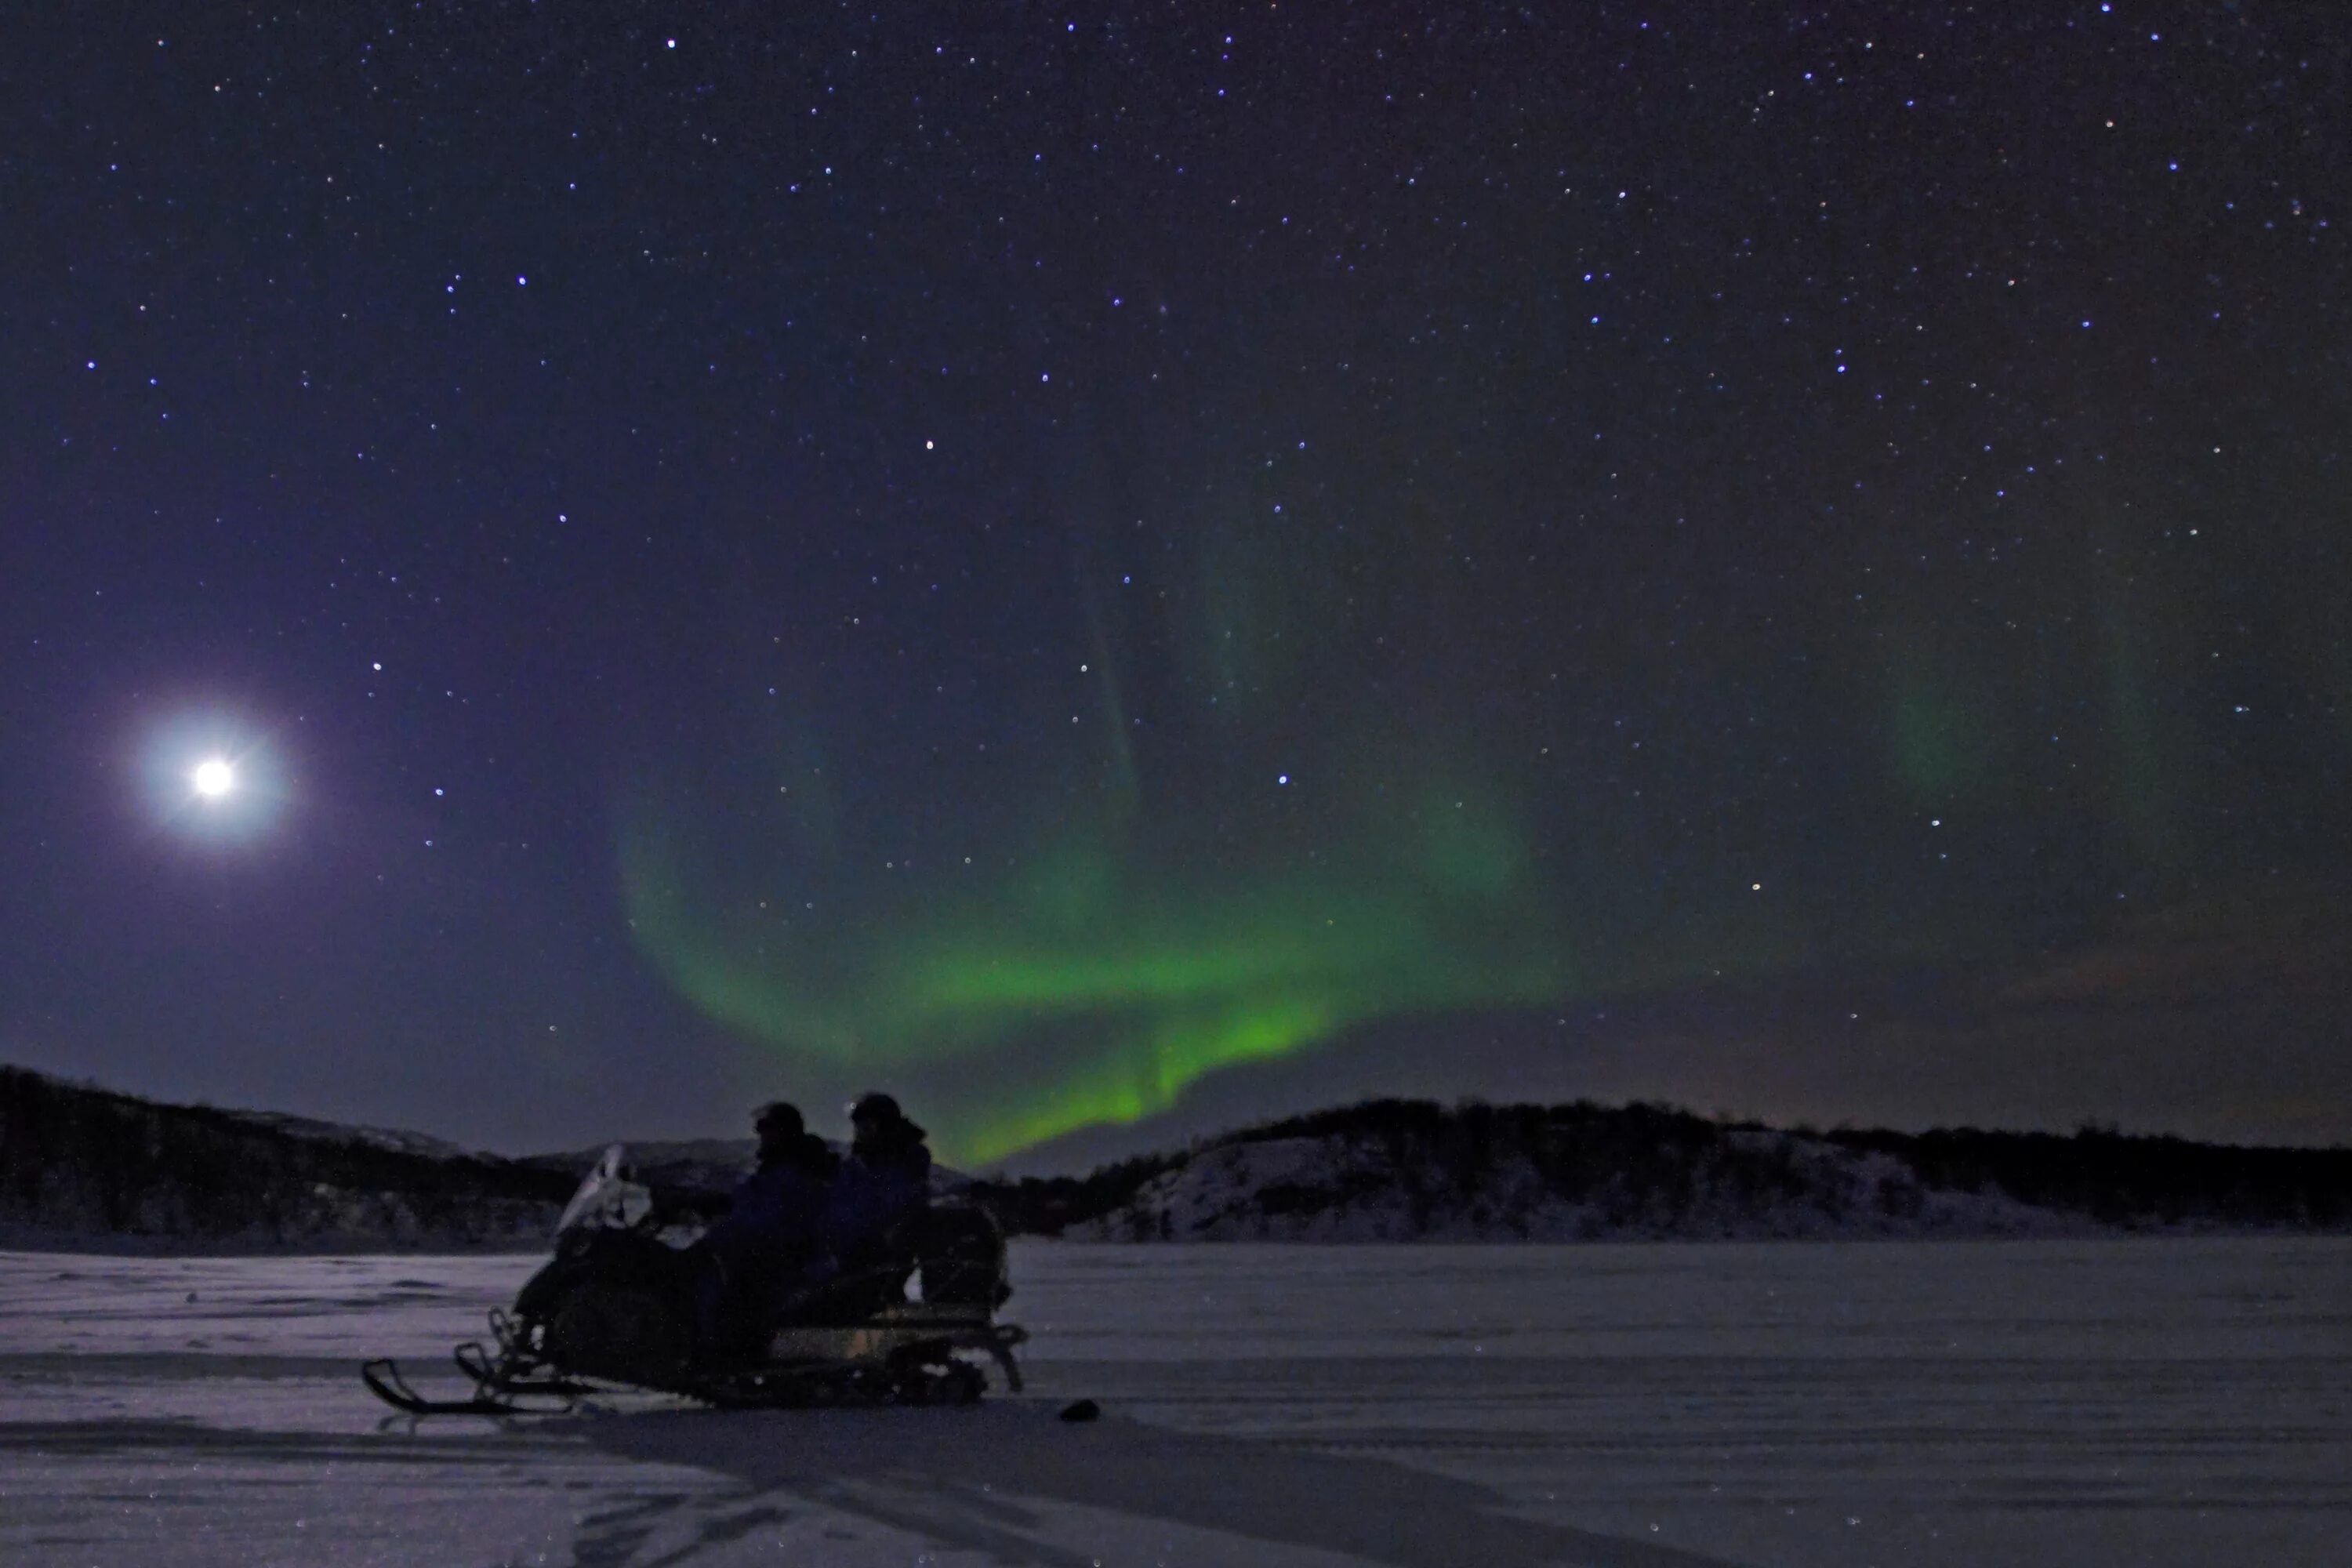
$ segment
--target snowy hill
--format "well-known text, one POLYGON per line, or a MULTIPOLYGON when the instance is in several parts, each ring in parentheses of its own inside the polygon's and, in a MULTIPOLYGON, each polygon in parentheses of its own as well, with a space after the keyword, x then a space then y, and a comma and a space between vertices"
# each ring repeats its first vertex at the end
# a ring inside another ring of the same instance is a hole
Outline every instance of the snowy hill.
POLYGON ((0 1066, 0 1246, 124 1246, 166 1249, 294 1249, 542 1246, 573 1184, 566 1177, 451 1149, 436 1140, 290 1117, 161 1104, 0 1066))
POLYGON ((239 1110, 224 1110, 223 1114, 235 1120, 296 1137, 334 1143, 356 1143, 436 1159, 462 1159, 478 1157, 476 1152, 426 1134, 402 1130, 332 1122, 281 1112, 239 1110))
POLYGON ((1386 1100, 1255 1129, 1207 1143, 1185 1156, 1129 1166, 1125 1183, 1093 1182, 1093 1203, 1062 1193, 1059 1226, 1036 1224, 1041 1200, 1055 1199, 1054 1184, 1014 1184, 991 1193, 1013 1227, 1055 1229, 1069 1239, 1250 1241, 1720 1239, 2084 1236, 2127 1230, 2339 1230, 2352 1227, 2352 1151, 2232 1148, 2085 1130, 2073 1137, 1977 1132, 1792 1132, 1719 1122, 1652 1106, 1460 1107, 1386 1100))
POLYGON ((1071 1239, 1381 1241, 1834 1238, 1846 1237, 2070 1236, 2103 1229, 2090 1219, 2019 1203, 2004 1194, 1942 1192, 1923 1188, 1913 1173, 1887 1156, 1837 1150, 1784 1134, 1755 1133, 1725 1150, 1727 1158, 1680 1183, 1648 1188, 1617 1178, 1570 1199, 1556 1190, 1532 1159, 1510 1156, 1467 1183, 1397 1163, 1379 1141, 1343 1135, 1290 1138, 1213 1146, 1152 1182, 1119 1210, 1065 1231, 1071 1239), (1776 1171, 1769 1184, 1753 1180, 1757 1166, 1776 1171))
MULTIPOLYGON (((726 1195, 751 1169, 757 1151, 756 1140, 740 1138, 677 1141, 625 1141, 635 1177, 658 1191, 682 1197, 726 1195)), ((606 1145, 601 1144, 587 1148, 526 1156, 517 1163, 529 1167, 562 1173, 576 1181, 595 1164, 606 1145)))
MULTIPOLYGON (((1780 1131, 1644 1105, 1483 1106, 1382 1100, 1246 1129, 1175 1153, 1132 1160, 1078 1178, 979 1181, 938 1170, 935 1191, 965 1187, 1014 1232, 1089 1240, 1378 1241, 2065 1237, 2130 1231, 2341 1231, 2352 1229, 2352 1151, 2231 1147, 2086 1129, 2070 1137, 1975 1131, 1780 1131)), ((594 1149, 512 1161, 459 1152, 435 1139, 292 1117, 153 1103, 0 1066, 0 1246, 104 1245, 163 1250, 541 1247, 594 1149)), ((687 1209, 716 1214, 753 1153, 749 1140, 631 1143, 638 1176, 687 1209)))

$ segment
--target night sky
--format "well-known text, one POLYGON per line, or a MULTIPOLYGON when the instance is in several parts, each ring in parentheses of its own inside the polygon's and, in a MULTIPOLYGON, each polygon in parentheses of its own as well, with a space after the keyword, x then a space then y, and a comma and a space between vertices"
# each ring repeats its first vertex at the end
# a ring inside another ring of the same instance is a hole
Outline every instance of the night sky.
POLYGON ((502 1150, 741 1130, 757 1100, 794 1097, 827 1131, 849 1092, 891 1087, 955 1163, 1092 1154, 1374 1089, 1496 1098, 1643 1097, 1788 1118, 2122 1124, 2252 1139, 2352 1139, 2347 764, 2352 758, 2352 34, 2331 6, 1171 5, 1112 8, 550 4, 41 8, 16 22, 0 77, 0 1058, 139 1092, 412 1127, 502 1150))

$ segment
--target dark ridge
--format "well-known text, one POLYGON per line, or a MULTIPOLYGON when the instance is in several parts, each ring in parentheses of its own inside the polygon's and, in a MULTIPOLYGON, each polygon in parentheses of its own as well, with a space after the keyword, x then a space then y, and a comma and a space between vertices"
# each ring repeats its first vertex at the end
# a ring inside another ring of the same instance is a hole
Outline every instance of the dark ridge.
MULTIPOLYGON (((2020 1203, 2122 1229, 2181 1226, 2328 1230, 2352 1226, 2352 1148, 2298 1149, 2217 1145, 2087 1126, 2071 1135, 1940 1129, 1922 1133, 1844 1129, 1778 1132, 1757 1122, 1711 1119, 1664 1105, 1439 1103, 1387 1099, 1286 1118, 1203 1141, 1186 1152, 1132 1159, 1078 1178, 981 1181, 971 1189, 1013 1233, 1048 1235, 1122 1211, 1151 1180, 1213 1149, 1299 1138, 1349 1139, 1382 1145, 1394 1184, 1413 1194, 1415 1210, 1474 1192, 1498 1166, 1525 1163, 1555 1197, 1675 1220, 1705 1191, 1755 1206, 1816 1196, 1802 1155, 1809 1144, 1888 1156, 1908 1169, 1921 1191, 1979 1194, 1995 1190, 2020 1203)), ((1259 1209, 1273 1215, 1328 1205, 1362 1194, 1271 1188, 1255 1194, 1259 1209)))
POLYGON ((2352 1224, 2352 1149, 2254 1147, 2203 1143, 2165 1135, 2131 1135, 2092 1123, 2068 1136, 1943 1128, 1915 1135, 1880 1130, 1836 1129, 1817 1136, 1843 1148, 1886 1153, 1906 1163, 1927 1187, 1972 1193, 1996 1186, 2022 1202, 2086 1215, 2108 1224, 2177 1224, 2193 1220, 2330 1229, 2352 1224))
POLYGON ((1185 1163, 1192 1151, 1135 1157, 1099 1168, 1084 1177, 977 1178, 966 1187, 966 1194, 990 1210, 1009 1234, 1057 1236, 1067 1226, 1097 1218, 1125 1206, 1148 1182, 1185 1163))
MULTIPOLYGON (((975 1180, 967 1188, 1013 1233, 1047 1236, 1126 1211, 1148 1184, 1211 1152, 1277 1140, 1329 1139, 1375 1150, 1380 1157, 1326 1181, 1271 1185, 1245 1196, 1265 1215, 1308 1215, 1384 1191, 1405 1195, 1417 1224, 1472 1203, 1497 1171, 1534 1172, 1544 1197, 1592 1205, 1604 1222, 1673 1228, 1702 1205, 1759 1215, 1786 1203, 1847 1212, 1818 1171, 1822 1151, 1891 1160, 1911 1179, 1874 1189, 1890 1219, 1919 1207, 1921 1193, 1999 1194, 2016 1203, 2122 1230, 2177 1227, 2320 1230, 2352 1228, 2352 1150, 2222 1146, 2087 1125, 2071 1135, 1940 1129, 1922 1133, 1853 1129, 1780 1131, 1654 1104, 1487 1105, 1388 1099, 1265 1122, 1169 1152, 1129 1159, 1077 1177, 975 1180)), ((412 1136, 195 1106, 167 1105, 0 1066, 0 1236, 247 1247, 543 1245, 590 1153, 523 1160, 436 1152, 412 1136)), ((737 1145, 645 1145, 657 1197, 681 1209, 717 1212, 737 1145)))
POLYGON ((163 1104, 0 1066, 0 1225, 41 1236, 105 1238, 167 1237, 181 1242, 269 1247, 370 1243, 456 1245, 543 1240, 578 1177, 476 1154, 444 1157, 369 1141, 385 1137, 353 1129, 342 1139, 317 1122, 290 1127, 211 1107, 163 1104))

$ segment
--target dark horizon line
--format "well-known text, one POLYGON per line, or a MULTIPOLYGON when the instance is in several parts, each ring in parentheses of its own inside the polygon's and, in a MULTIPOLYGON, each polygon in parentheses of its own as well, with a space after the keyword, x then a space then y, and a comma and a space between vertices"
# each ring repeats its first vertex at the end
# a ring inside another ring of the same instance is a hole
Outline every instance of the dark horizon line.
MULTIPOLYGON (((1499 1113, 1582 1108, 1620 1112, 1640 1110, 1692 1119, 1726 1131, 1751 1131, 1821 1140, 1960 1137, 2071 1141, 2095 1137, 2116 1142, 2177 1145, 2185 1150, 2233 1150, 2284 1154, 2352 1154, 2352 1142, 2286 1143, 2196 1139, 2177 1132, 2125 1131, 2116 1121, 2084 1119, 2069 1131, 1940 1124, 1921 1128, 1857 1124, 1846 1120, 1824 1127, 1802 1121, 1779 1125, 1751 1115, 1700 1110, 1665 1100, 1631 1099, 1614 1103, 1585 1097, 1563 1101, 1501 1101, 1469 1094, 1444 1102, 1430 1097, 1374 1094, 1310 1110, 1270 1116, 1193 1137, 1180 1144, 1098 1162, 1087 1171, 1012 1175, 1002 1171, 966 1173, 971 1181, 1013 1187, 1024 1183, 1077 1180, 1141 1164, 1179 1163, 1209 1149, 1236 1142, 1264 1141, 1253 1136, 1382 1107, 1454 1113, 1478 1107, 1499 1113)), ((425 1131, 332 1121, 295 1111, 160 1100, 0 1060, 0 1076, 17 1074, 82 1091, 166 1110, 191 1110, 242 1118, 281 1118, 350 1135, 377 1134, 413 1139, 457 1150, 452 1157, 517 1165, 577 1154, 584 1149, 541 1150, 514 1154, 468 1148, 425 1131)), ((615 1142, 631 1148, 754 1142, 748 1137, 714 1135, 688 1138, 606 1139, 593 1146, 599 1150, 615 1142)))

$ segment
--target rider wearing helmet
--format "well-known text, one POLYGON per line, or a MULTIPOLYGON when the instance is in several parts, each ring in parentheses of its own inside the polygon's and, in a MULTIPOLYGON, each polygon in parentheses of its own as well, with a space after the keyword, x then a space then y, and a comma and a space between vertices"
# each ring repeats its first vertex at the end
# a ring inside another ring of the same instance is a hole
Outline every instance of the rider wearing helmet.
POLYGON ((927 1207, 931 1161, 923 1129, 907 1118, 892 1096, 867 1092, 850 1107, 853 1145, 830 1187, 823 1221, 823 1239, 845 1271, 880 1265, 911 1249, 913 1225, 927 1207))
POLYGON ((729 1213, 706 1232, 697 1246, 713 1266, 706 1271, 698 1301, 706 1342, 727 1342, 764 1327, 785 1291, 822 1257, 830 1184, 838 1161, 823 1141, 806 1132, 799 1109, 779 1100, 761 1108, 754 1126, 759 1138, 758 1168, 736 1187, 729 1213))

